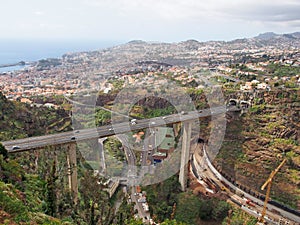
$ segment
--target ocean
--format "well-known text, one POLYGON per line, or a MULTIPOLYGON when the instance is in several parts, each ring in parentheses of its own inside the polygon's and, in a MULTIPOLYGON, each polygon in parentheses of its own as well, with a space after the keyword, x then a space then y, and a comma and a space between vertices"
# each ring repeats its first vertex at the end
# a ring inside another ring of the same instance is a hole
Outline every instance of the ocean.
POLYGON ((30 62, 36 61, 41 59, 50 58, 60 58, 64 54, 68 52, 74 52, 87 51, 98 50, 109 47, 117 45, 121 43, 120 41, 100 41, 94 40, 90 41, 58 40, 53 41, 53 40, 0 40, 0 65, 11 64, 17 63, 21 61, 30 62))

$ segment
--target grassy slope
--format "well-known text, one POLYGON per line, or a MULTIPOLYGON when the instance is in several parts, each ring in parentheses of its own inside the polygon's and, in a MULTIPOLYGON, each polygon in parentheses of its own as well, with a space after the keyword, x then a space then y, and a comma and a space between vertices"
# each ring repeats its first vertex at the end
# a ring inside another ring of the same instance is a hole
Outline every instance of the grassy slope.
POLYGON ((22 138, 30 136, 36 136, 47 133, 51 133, 69 130, 71 121, 67 113, 63 110, 58 110, 50 109, 43 107, 38 108, 29 106, 29 105, 18 102, 14 102, 7 100, 0 92, 0 141, 3 141, 13 139, 22 138))
POLYGON ((260 191, 260 187, 268 177, 272 170, 274 170, 284 157, 288 157, 288 161, 278 173, 275 178, 272 186, 271 197, 292 207, 300 209, 300 171, 299 126, 299 112, 300 108, 296 105, 299 103, 299 91, 292 93, 278 93, 271 96, 265 96, 263 102, 254 105, 247 114, 230 121, 227 125, 227 130, 225 139, 219 155, 216 161, 221 166, 223 171, 228 174, 236 180, 257 191, 260 191))

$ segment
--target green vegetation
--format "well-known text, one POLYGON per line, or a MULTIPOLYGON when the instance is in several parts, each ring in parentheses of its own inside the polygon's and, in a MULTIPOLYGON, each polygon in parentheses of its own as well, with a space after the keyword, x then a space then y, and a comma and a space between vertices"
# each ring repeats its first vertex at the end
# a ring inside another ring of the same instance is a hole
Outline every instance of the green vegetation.
POLYGON ((230 208, 230 205, 224 201, 220 201, 216 199, 211 199, 205 200, 195 196, 191 193, 187 192, 185 193, 181 193, 178 197, 178 204, 176 210, 175 217, 177 221, 181 221, 190 224, 196 224, 199 219, 206 221, 211 221, 209 220, 218 221, 222 221, 226 216, 230 208), (189 213, 185 213, 187 208, 189 209, 189 213))
POLYGON ((110 84, 111 83, 112 84, 115 90, 117 90, 117 91, 122 89, 124 84, 124 80, 118 79, 113 78, 113 79, 108 80, 110 84))
POLYGON ((110 225, 114 218, 114 213, 113 206, 115 200, 109 198, 108 193, 104 191, 106 179, 93 175, 93 171, 89 171, 80 166, 84 163, 79 163, 78 171, 79 185, 79 197, 78 204, 74 204, 69 190, 65 172, 67 169, 65 163, 65 151, 45 151, 39 150, 39 154, 35 155, 37 164, 33 165, 29 159, 32 155, 24 153, 19 153, 22 155, 14 155, 15 160, 11 157, 4 159, 3 155, 0 155, 0 211, 1 215, 0 220, 0 224, 13 224, 13 222, 24 224, 84 224, 95 225, 100 223, 110 225), (25 163, 21 166, 18 161, 25 163))
POLYGON ((240 209, 236 208, 232 208, 234 209, 229 211, 229 215, 225 218, 222 224, 223 225, 231 224, 232 225, 256 225, 257 221, 257 219, 249 215, 240 209))
POLYGON ((51 109, 44 107, 31 107, 30 105, 18 102, 14 102, 7 100, 5 96, 0 92, 0 141, 36 136, 48 133, 52 133, 57 132, 66 131, 70 130, 70 123, 71 121, 67 113, 62 109, 51 109))
POLYGON ((276 63, 269 63, 267 67, 267 71, 273 76, 281 77, 285 76, 289 77, 294 76, 298 74, 300 74, 300 69, 299 67, 295 67, 288 65, 284 65, 276 63))
POLYGON ((251 106, 250 111, 250 112, 254 114, 258 114, 262 113, 265 108, 265 105, 263 104, 259 104, 261 105, 255 105, 251 106))
MULTIPOLYGON (((128 203, 128 199, 120 194, 114 198, 110 199, 104 185, 106 180, 102 177, 93 175, 91 169, 99 168, 99 162, 93 161, 96 153, 92 151, 97 143, 80 143, 88 153, 86 158, 92 167, 88 166, 86 161, 78 156, 79 200, 77 205, 72 201, 72 197, 67 184, 67 176, 68 169, 65 161, 66 155, 64 149, 48 148, 44 150, 10 156, 4 147, 0 145, 0 214, 0 224, 18 223, 25 224, 111 224, 143 224, 141 220, 133 219, 135 212, 132 204, 128 203), (122 200, 118 212, 113 211, 116 200, 122 200)), ((283 157, 288 157, 287 163, 275 177, 271 195, 273 199, 295 208, 300 200, 299 193, 299 172, 300 158, 297 128, 298 124, 297 110, 298 92, 293 93, 279 92, 256 97, 248 113, 229 119, 225 139, 219 154, 214 163, 218 165, 226 175, 257 191, 270 173, 283 157)), ((163 224, 185 225, 190 224, 201 224, 207 222, 228 224, 229 219, 231 224, 244 224, 251 225, 256 223, 255 219, 232 207, 223 201, 194 195, 190 192, 181 193, 177 174, 157 184, 143 188, 146 193, 151 215, 154 220, 163 224)), ((0 93, 0 140, 5 140, 70 130, 70 119, 67 112, 63 109, 53 109, 32 107, 19 102, 10 102, 0 93)), ((139 118, 149 118, 176 113, 175 108, 168 103, 157 98, 149 98, 138 103, 133 107, 130 115, 139 118)), ((121 143, 116 138, 108 138, 104 143, 106 162, 109 176, 118 176, 122 174, 125 158, 121 143)), ((96 109, 95 114, 82 115, 83 126, 102 125, 109 123, 112 115, 103 109, 96 109)), ((207 107, 203 89, 190 88, 196 83, 189 83, 187 90, 198 109, 207 107)), ((204 135, 209 132, 210 119, 202 118, 201 129, 204 135)), ((225 94, 233 94, 239 86, 230 84, 225 84, 225 94)), ((119 90, 124 83, 112 79, 113 86, 119 90)), ((284 73, 285 67, 275 65, 272 69, 284 73)), ((63 101, 62 97, 57 97, 56 101, 63 101)), ((291 82, 287 86, 294 88, 291 82)), ((254 78, 247 76, 246 80, 254 78)), ((171 163, 169 167, 177 165, 171 163)), ((163 173, 170 172, 165 169, 163 173)), ((103 102, 106 107, 108 102, 103 102)))
MULTIPOLYGON (((79 198, 79 203, 75 205, 68 187, 67 177, 66 152, 64 147, 56 147, 55 149, 51 147, 36 151, 20 153, 13 155, 8 155, 6 150, 0 143, 0 224, 98 224, 101 220, 101 224, 111 224, 113 216, 114 218, 112 207, 114 203, 109 200, 107 192, 103 190, 104 184, 103 178, 95 177, 82 166, 88 165, 82 158, 78 158, 78 177, 80 181, 79 186, 80 193, 79 198)), ((65 130, 70 130, 70 119, 67 113, 62 109, 55 110, 42 107, 38 108, 17 102, 8 101, 0 92, 0 114, 2 118, 0 121, 1 131, 1 140, 37 135, 65 130)))
POLYGON ((174 106, 169 102, 165 99, 151 96, 140 100, 137 104, 133 106, 130 112, 130 116, 137 118, 149 118, 163 116, 172 114, 176 113, 176 110, 174 106))
POLYGON ((298 91, 279 91, 277 90, 266 93, 255 98, 249 111, 227 123, 225 139, 214 163, 221 169, 223 174, 251 189, 261 193, 260 188, 270 174, 282 160, 284 156, 289 159, 273 180, 276 185, 272 186, 271 198, 293 208, 297 208, 297 204, 299 204, 299 179, 296 178, 299 174, 300 157, 299 154, 299 142, 298 144, 299 135, 297 131, 298 122, 297 109, 294 105, 298 101, 294 94, 298 91))
POLYGON ((112 224, 114 216, 114 211, 113 206, 110 202, 109 197, 107 192, 103 191, 105 179, 99 176, 92 176, 89 172, 85 172, 81 180, 79 188, 81 198, 80 203, 76 208, 78 213, 77 217, 81 224, 85 224, 94 225, 99 224, 108 225, 112 224))
POLYGON ((174 107, 172 106, 168 106, 168 107, 161 109, 154 109, 146 108, 145 111, 145 115, 144 113, 145 118, 149 118, 158 117, 164 116, 176 113, 176 111, 174 107))
MULTIPOLYGON (((117 225, 121 225, 125 222, 123 221, 130 221, 134 216, 134 203, 128 203, 126 197, 123 197, 122 204, 121 204, 119 209, 114 219, 114 220, 113 224, 117 225)), ((136 221, 134 222, 138 222, 140 221, 136 221)))
POLYGON ((96 109, 95 116, 95 122, 96 126, 100 126, 105 125, 109 123, 111 119, 111 113, 108 111, 106 111, 102 109, 96 109))
POLYGON ((175 175, 168 179, 158 184, 144 187, 142 188, 147 194, 147 201, 149 202, 150 210, 151 214, 152 214, 156 221, 161 221, 161 222, 168 218, 171 218, 172 210, 173 212, 173 207, 177 200, 177 194, 180 193, 180 186, 178 181, 178 177, 175 175))
POLYGON ((190 192, 181 192, 180 187, 178 181, 178 176, 174 175, 168 179, 158 184, 153 185, 141 188, 146 191, 147 199, 149 203, 150 207, 150 212, 155 221, 159 222, 163 222, 167 224, 198 224, 199 220, 212 221, 222 221, 226 216, 230 207, 226 202, 215 199, 211 199, 207 200, 201 198, 194 195, 190 192), (169 221, 173 216, 176 221, 169 221))
POLYGON ((125 159, 125 154, 123 149, 122 144, 117 138, 113 137, 109 137, 105 142, 104 140, 104 147, 105 151, 107 151, 111 157, 112 157, 119 161, 124 161, 125 159))
POLYGON ((113 137, 110 137, 104 142, 105 158, 106 167, 110 169, 108 170, 107 171, 107 175, 112 176, 121 176, 122 172, 124 166, 123 163, 125 160, 125 155, 121 142, 117 139, 113 137))
POLYGON ((38 70, 48 69, 47 68, 58 66, 62 64, 61 60, 57 58, 50 58, 48 59, 42 59, 38 61, 38 66, 37 64, 38 70))
POLYGON ((170 220, 168 219, 166 220, 160 224, 163 225, 187 225, 187 224, 182 222, 178 222, 175 220, 170 220))
POLYGON ((130 219, 126 220, 125 219, 125 224, 128 225, 144 225, 143 221, 141 220, 143 219, 135 219, 131 218, 133 219, 128 220, 130 219))
POLYGON ((0 186, 0 214, 1 212, 0 223, 3 224, 10 224, 11 222, 29 224, 35 223, 42 224, 62 224, 59 220, 47 215, 43 211, 42 196, 45 189, 45 182, 41 179, 36 176, 30 175, 25 173, 22 167, 18 164, 16 160, 10 159, 4 159, 2 154, 0 156, 0 179, 1 177, 0 186))

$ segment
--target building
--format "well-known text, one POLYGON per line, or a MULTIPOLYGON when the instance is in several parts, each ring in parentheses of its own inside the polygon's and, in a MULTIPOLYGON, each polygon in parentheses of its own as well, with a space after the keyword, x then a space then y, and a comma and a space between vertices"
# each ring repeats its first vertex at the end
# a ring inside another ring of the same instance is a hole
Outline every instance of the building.
POLYGON ((175 144, 175 140, 173 128, 165 127, 156 127, 155 130, 155 141, 157 148, 157 152, 166 153, 166 154, 170 153, 174 151, 175 144))
POLYGON ((104 189, 109 193, 109 197, 111 198, 117 189, 120 183, 119 179, 109 179, 104 185, 108 186, 107 187, 107 188, 104 189))

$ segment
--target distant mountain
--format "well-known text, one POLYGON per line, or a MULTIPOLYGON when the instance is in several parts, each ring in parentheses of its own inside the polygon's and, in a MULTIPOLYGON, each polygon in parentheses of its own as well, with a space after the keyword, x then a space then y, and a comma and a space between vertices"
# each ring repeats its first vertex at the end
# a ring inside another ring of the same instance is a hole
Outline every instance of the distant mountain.
POLYGON ((273 32, 265 32, 267 33, 262 33, 255 37, 253 38, 260 40, 267 40, 276 38, 280 38, 295 39, 299 39, 300 37, 300 32, 289 33, 285 34, 277 34, 273 32))
POLYGON ((300 32, 295 32, 290 35, 293 35, 295 37, 300 38, 300 32))
POLYGON ((277 36, 277 34, 273 32, 268 32, 260 34, 254 38, 261 39, 269 39, 273 38, 277 36))
POLYGON ((127 43, 128 44, 147 44, 147 42, 142 40, 132 40, 127 43))

